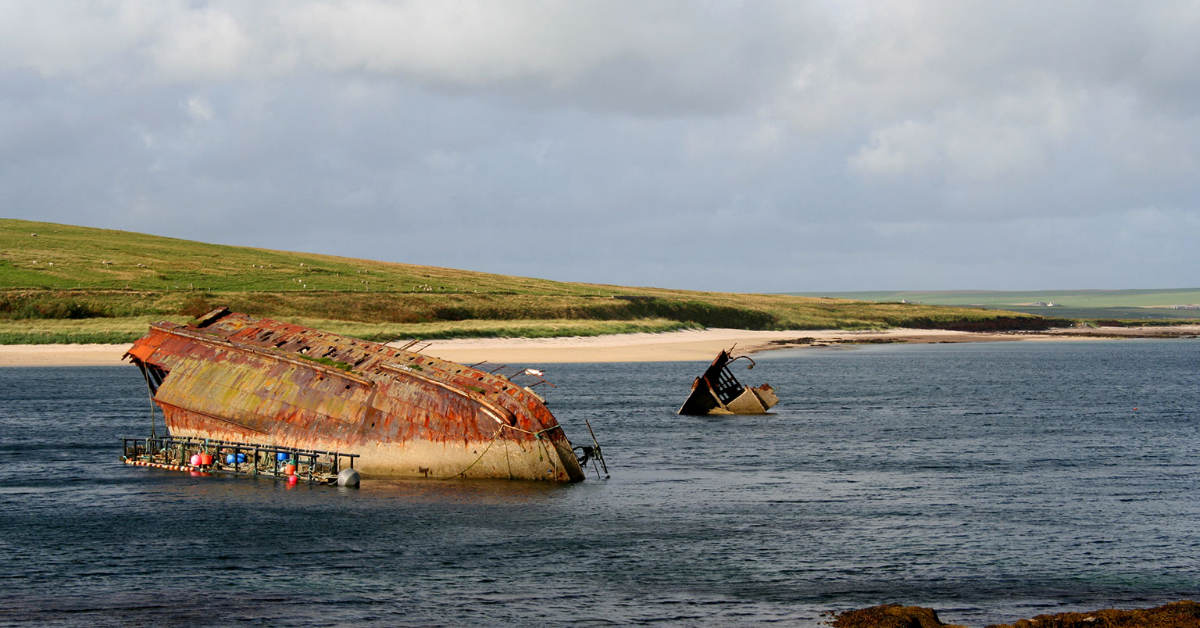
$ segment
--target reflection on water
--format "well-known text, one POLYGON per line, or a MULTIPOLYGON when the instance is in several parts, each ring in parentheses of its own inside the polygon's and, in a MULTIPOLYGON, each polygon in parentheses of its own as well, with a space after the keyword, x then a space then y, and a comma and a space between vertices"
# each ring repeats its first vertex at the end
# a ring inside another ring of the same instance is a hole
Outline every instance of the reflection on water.
POLYGON ((711 626, 769 622, 813 626, 822 612, 894 601, 936 607, 944 620, 980 625, 1053 611, 1109 606, 1145 606, 1197 595, 1200 583, 1200 521, 1196 376, 1200 343, 1131 341, 1115 343, 1027 343, 869 347, 855 350, 782 352, 761 356, 747 383, 770 382, 781 394, 774 413, 755 417, 681 417, 673 414, 688 390, 698 363, 549 365, 553 409, 576 444, 591 443, 583 420, 590 420, 606 452, 613 478, 568 486, 506 481, 367 480, 359 491, 244 478, 201 477, 118 464, 120 436, 143 436, 150 428, 144 385, 135 370, 122 368, 0 369, 0 608, 0 625, 489 625, 662 623, 711 626))

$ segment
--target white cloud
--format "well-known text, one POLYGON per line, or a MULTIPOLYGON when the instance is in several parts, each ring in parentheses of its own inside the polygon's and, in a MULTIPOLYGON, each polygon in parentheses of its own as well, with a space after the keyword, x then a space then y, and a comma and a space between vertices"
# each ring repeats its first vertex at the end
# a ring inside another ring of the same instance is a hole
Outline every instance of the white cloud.
POLYGON ((822 37, 822 14, 803 5, 720 5, 711 10, 682 0, 655 3, 585 1, 565 3, 538 0, 504 3, 470 0, 396 3, 367 0, 336 2, 317 0, 189 3, 177 2, 121 2, 94 4, 19 3, 0 4, 1 67, 28 67, 46 75, 71 74, 78 76, 100 69, 128 80, 185 81, 277 80, 317 73, 374 76, 447 90, 492 90, 511 97, 529 96, 588 108, 637 111, 670 110, 720 111, 742 106, 762 96, 791 63, 797 50, 808 48, 822 37))
POLYGON ((1085 130, 1080 119, 1085 109, 1085 99, 1081 94, 1066 92, 1051 81, 1040 81, 1034 86, 1020 85, 1013 90, 971 103, 951 103, 944 109, 933 108, 924 121, 908 120, 872 131, 869 141, 848 159, 848 167, 862 176, 892 177, 922 175, 936 170, 948 181, 994 181, 1043 171, 1051 154, 1074 134, 1085 130))
POLYGON ((166 2, 157 7, 154 3, 113 2, 23 2, 19 0, 0 1, 0 68, 31 70, 49 76, 61 76, 87 80, 90 72, 106 77, 130 71, 131 58, 156 37, 162 13, 171 10, 166 2))
POLYGON ((204 122, 211 120, 214 116, 214 112, 212 106, 207 99, 201 96, 194 95, 189 97, 185 105, 185 110, 187 114, 193 121, 204 122))
POLYGON ((203 7, 198 9, 174 14, 163 26, 161 34, 149 52, 159 77, 176 80, 224 79, 255 72, 251 50, 253 43, 238 18, 229 12, 213 7, 203 7))

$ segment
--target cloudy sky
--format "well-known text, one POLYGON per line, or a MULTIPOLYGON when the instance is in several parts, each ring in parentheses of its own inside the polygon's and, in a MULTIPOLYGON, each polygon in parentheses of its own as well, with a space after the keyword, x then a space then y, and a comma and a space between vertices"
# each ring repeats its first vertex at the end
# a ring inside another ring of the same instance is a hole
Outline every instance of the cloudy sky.
POLYGON ((1033 289, 1200 287, 1200 2, 1041 1, 681 2, 628 1, 205 1, 0 2, 0 216, 128 230, 211 242, 343 255, 577 281, 729 291, 824 291, 890 289, 1033 289))

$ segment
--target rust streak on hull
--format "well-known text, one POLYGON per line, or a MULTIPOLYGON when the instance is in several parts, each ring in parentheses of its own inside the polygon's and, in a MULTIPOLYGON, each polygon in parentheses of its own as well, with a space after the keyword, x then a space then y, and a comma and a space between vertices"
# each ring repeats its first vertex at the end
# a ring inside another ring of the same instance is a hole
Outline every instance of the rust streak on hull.
POLYGON ((575 482, 585 477, 563 431, 538 395, 505 378, 440 359, 286 323, 231 313, 221 308, 187 326, 157 322, 125 355, 145 370, 172 436, 207 438, 360 454, 356 467, 366 476, 504 478, 575 482))

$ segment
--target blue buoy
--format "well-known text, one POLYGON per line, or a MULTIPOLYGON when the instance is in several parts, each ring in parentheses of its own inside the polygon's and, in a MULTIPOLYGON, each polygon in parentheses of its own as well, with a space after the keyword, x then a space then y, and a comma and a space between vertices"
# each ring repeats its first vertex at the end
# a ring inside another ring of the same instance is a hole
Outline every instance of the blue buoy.
POLYGON ((234 464, 237 459, 234 454, 230 453, 231 454, 227 454, 225 459, 227 464, 234 464))
POLYGON ((236 462, 239 464, 245 463, 247 459, 245 454, 241 453, 237 453, 239 454, 236 454, 236 462))
POLYGON ((289 455, 287 453, 283 452, 278 452, 277 455, 277 460, 281 462, 288 460, 289 455))

